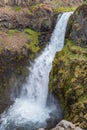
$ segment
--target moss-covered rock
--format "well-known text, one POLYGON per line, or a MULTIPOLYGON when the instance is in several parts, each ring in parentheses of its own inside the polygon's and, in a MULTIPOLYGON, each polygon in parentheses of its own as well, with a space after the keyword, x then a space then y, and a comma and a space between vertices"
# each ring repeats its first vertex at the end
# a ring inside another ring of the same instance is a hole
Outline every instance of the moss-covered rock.
POLYGON ((82 48, 78 46, 76 46, 74 42, 71 40, 67 39, 66 42, 66 44, 63 50, 62 51, 57 53, 54 60, 53 65, 52 72, 51 70, 50 77, 50 82, 49 87, 50 91, 60 99, 65 113, 65 117, 66 119, 71 121, 74 123, 75 123, 83 128, 87 128, 87 48, 82 48))

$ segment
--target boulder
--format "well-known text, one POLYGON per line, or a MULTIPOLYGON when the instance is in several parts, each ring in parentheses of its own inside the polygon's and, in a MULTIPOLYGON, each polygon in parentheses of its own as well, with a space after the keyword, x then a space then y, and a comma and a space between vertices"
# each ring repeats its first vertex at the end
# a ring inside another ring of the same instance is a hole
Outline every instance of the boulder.
POLYGON ((56 127, 50 130, 83 130, 79 127, 75 127, 75 125, 68 121, 64 120, 63 120, 59 123, 58 123, 56 127))

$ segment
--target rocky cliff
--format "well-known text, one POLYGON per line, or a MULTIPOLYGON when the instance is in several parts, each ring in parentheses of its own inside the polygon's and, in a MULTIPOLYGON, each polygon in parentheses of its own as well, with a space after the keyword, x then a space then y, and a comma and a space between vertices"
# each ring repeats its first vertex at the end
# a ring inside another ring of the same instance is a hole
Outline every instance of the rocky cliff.
POLYGON ((79 5, 84 1, 82 0, 1 0, 0 2, 0 6, 10 5, 13 6, 15 5, 22 6, 34 5, 38 3, 42 3, 49 4, 52 6, 58 7, 61 6, 75 6, 79 5))
POLYGON ((0 112, 1 114, 8 105, 9 107, 9 104, 13 103, 14 99, 13 97, 18 96, 18 95, 20 91, 20 87, 22 87, 22 85, 26 80, 26 75, 27 77, 29 72, 27 66, 29 66, 29 60, 33 61, 33 60, 40 52, 45 46, 46 44, 49 40, 53 27, 52 25, 54 22, 53 16, 54 18, 53 12, 49 7, 47 8, 43 6, 34 6, 32 10, 31 11, 27 8, 15 7, 8 6, 10 7, 5 6, 7 7, 1 7, 0 10, 0 112))
POLYGON ((87 38, 86 34, 87 28, 87 5, 82 5, 84 6, 79 7, 71 17, 68 24, 66 37, 65 41, 65 45, 62 51, 57 53, 54 60, 52 70, 50 74, 50 82, 49 87, 50 91, 60 99, 62 104, 63 109, 65 113, 65 119, 67 119, 71 121, 77 125, 77 126, 81 126, 82 128, 87 129, 87 38))

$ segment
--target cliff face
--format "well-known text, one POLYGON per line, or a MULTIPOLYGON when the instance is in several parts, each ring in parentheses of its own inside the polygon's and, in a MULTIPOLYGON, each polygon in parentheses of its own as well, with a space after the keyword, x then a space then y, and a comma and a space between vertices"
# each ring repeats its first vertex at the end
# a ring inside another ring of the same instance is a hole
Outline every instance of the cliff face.
POLYGON ((49 40, 49 38, 53 29, 52 23, 54 22, 53 18, 54 16, 52 11, 49 7, 47 8, 46 8, 43 6, 38 7, 40 6, 33 7, 32 11, 28 10, 28 8, 16 7, 9 7, 5 6, 7 7, 1 7, 0 10, 0 113, 2 113, 6 107, 7 108, 12 102, 13 104, 14 98, 12 97, 16 96, 17 97, 20 92, 20 87, 21 89, 22 85, 26 80, 26 75, 27 77, 29 72, 26 66, 29 66, 29 60, 33 61, 33 60, 37 54, 38 55, 43 48, 44 48, 46 44, 49 40))
POLYGON ((44 31, 44 32, 48 30, 51 31, 53 22, 55 21, 53 19, 54 15, 52 9, 48 6, 49 7, 42 5, 36 5, 38 6, 31 7, 30 11, 28 8, 24 7, 25 8, 20 7, 16 6, 18 7, 10 7, 12 6, 8 7, 7 6, 5 7, 1 7, 0 10, 0 28, 4 29, 2 28, 12 29, 19 28, 21 29, 26 28, 28 27, 37 31, 44 31))
POLYGON ((79 7, 71 17, 68 24, 67 31, 68 29, 65 41, 65 45, 62 51, 57 53, 54 60, 52 70, 50 74, 50 80, 49 87, 50 91, 60 99, 65 113, 65 117, 66 119, 71 121, 77 125, 77 126, 81 126, 82 128, 87 129, 87 41, 86 43, 87 38, 86 36, 87 24, 86 19, 87 21, 87 15, 86 13, 87 9, 87 5, 82 5, 84 6, 79 7), (84 10, 85 8, 85 12, 84 10))
POLYGON ((19 5, 23 6, 34 5, 37 3, 44 3, 49 4, 56 7, 63 6, 75 6, 79 5, 84 1, 82 0, 1 0, 0 3, 1 6, 10 5, 19 5))

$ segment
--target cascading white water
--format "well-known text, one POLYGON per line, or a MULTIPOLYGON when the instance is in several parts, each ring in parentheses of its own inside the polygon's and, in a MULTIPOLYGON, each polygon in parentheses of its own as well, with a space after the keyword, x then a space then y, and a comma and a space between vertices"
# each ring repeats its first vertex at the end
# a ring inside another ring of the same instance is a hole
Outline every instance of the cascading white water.
MULTIPOLYGON (((51 112, 56 110, 56 108, 55 104, 51 105, 51 107, 50 108, 46 106, 48 92, 49 74, 51 70, 52 66, 52 62, 55 56, 56 51, 60 51, 63 48, 64 44, 65 33, 66 31, 67 22, 71 14, 71 12, 65 12, 67 13, 63 13, 61 17, 58 20, 54 31, 51 38, 50 42, 39 57, 35 59, 34 63, 33 63, 29 69, 30 70, 30 74, 28 78, 27 77, 27 82, 23 87, 20 97, 15 99, 15 101, 13 105, 6 111, 1 115, 1 121, 0 130, 15 130, 19 127, 30 122, 33 123, 38 123, 36 122, 43 123, 44 121, 44 124, 46 120, 50 118, 50 114, 51 112), (13 124, 15 125, 12 125, 13 124)), ((28 130, 31 130, 31 128, 29 128, 28 126, 28 130)), ((27 128, 25 129, 26 130, 27 130, 27 128)), ((60 113, 60 110, 59 111, 60 113)))

